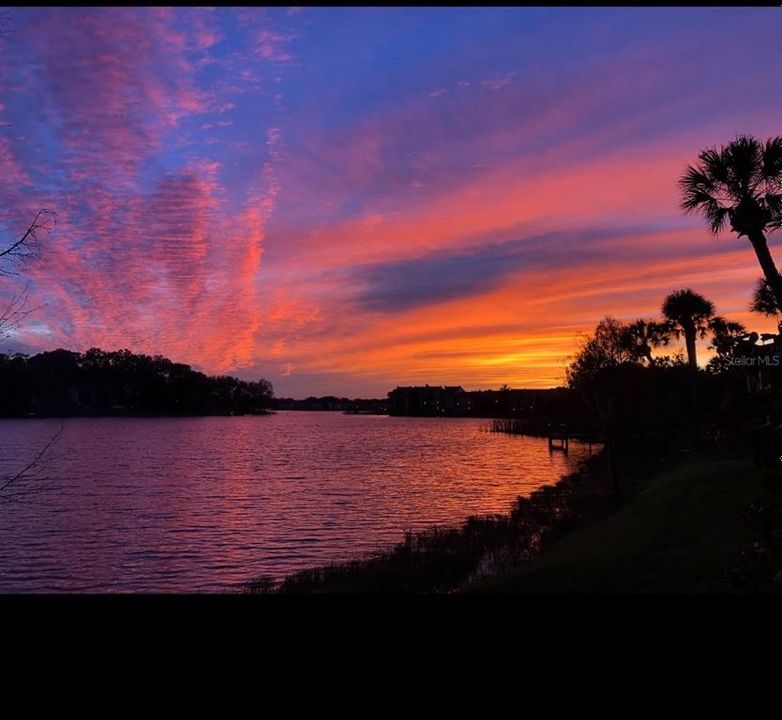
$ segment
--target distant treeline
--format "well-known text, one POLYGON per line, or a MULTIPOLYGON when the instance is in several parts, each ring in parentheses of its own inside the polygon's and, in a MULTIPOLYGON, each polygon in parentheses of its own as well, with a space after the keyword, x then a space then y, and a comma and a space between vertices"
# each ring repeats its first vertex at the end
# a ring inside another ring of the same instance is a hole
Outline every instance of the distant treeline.
POLYGON ((287 398, 274 398, 273 409, 288 410, 337 411, 350 413, 383 414, 406 416, 504 418, 522 418, 527 421, 525 427, 535 420, 545 429, 545 421, 553 418, 562 421, 568 418, 575 421, 577 410, 585 410, 579 407, 572 391, 566 388, 523 390, 510 389, 506 386, 498 390, 466 391, 459 386, 427 386, 399 387, 389 392, 385 399, 351 399, 336 396, 308 397, 302 400, 287 398))
POLYGON ((274 409, 287 410, 328 411, 339 411, 349 413, 376 414, 384 414, 388 412, 388 401, 381 399, 349 399, 344 397, 328 396, 317 397, 311 396, 301 400, 289 398, 275 398, 273 402, 274 409))
POLYGON ((268 411, 273 401, 273 387, 267 380, 249 382, 228 376, 207 376, 185 364, 175 363, 165 357, 134 354, 128 350, 108 351, 93 348, 82 354, 61 349, 30 356, 0 354, 0 417, 54 416, 143 415, 208 415, 261 414, 268 411))
POLYGON ((389 393, 389 411, 391 415, 497 418, 508 418, 523 419, 526 425, 538 424, 544 429, 548 421, 584 423, 588 421, 589 412, 573 391, 567 388, 535 389, 514 389, 504 386, 497 390, 466 391, 460 386, 428 386, 398 387, 389 393))

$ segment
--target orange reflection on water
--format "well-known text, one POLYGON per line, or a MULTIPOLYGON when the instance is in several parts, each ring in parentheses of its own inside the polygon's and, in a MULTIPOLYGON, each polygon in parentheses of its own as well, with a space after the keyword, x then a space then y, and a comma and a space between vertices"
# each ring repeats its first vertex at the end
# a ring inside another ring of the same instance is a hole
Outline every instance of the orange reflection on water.
MULTIPOLYGON (((0 591, 217 591, 262 574, 281 576, 313 565, 346 559, 400 541, 406 529, 422 529, 434 523, 456 525, 472 514, 507 513, 515 499, 570 472, 587 450, 574 444, 569 455, 548 452, 546 440, 488 433, 486 420, 355 416, 332 413, 281 412, 267 417, 156 419, 70 419, 47 467, 48 484, 32 498, 21 498, 0 529, 0 591)), ((0 421, 10 455, 1 459, 0 473, 26 454, 58 425, 58 421, 0 421)))

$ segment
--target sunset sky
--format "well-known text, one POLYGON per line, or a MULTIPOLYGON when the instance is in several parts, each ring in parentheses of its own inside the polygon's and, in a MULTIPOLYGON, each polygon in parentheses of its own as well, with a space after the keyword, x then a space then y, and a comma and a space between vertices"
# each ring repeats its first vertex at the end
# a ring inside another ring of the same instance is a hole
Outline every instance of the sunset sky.
MULTIPOLYGON (((746 311, 759 268, 748 242, 733 235, 710 236, 700 219, 681 214, 676 180, 701 149, 747 133, 764 138, 781 133, 782 8, 764 9, 576 8, 323 8, 13 9, 3 13, 0 54, 0 230, 6 238, 20 235, 39 206, 58 212, 57 230, 42 244, 40 260, 26 269, 33 312, 0 351, 98 347, 161 354, 209 372, 272 380, 278 396, 336 395, 379 397, 398 384, 462 384, 465 388, 558 386, 578 336, 608 313, 623 319, 655 316, 668 292, 688 286, 714 300, 719 312, 762 331, 774 325, 746 311)), ((0 283, 0 301, 19 288, 20 279, 0 283)), ((772 253, 782 261, 778 236, 771 234, 772 253)))

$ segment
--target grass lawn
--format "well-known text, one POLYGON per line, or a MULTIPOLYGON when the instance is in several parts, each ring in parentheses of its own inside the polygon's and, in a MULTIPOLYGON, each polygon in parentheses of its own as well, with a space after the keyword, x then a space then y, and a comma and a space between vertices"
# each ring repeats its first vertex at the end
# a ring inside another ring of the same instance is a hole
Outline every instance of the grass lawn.
POLYGON ((651 479, 644 489, 624 507, 593 525, 555 543, 537 559, 476 586, 476 592, 562 593, 567 592, 731 592, 727 571, 737 560, 742 547, 752 540, 751 532, 741 523, 740 512, 752 502, 762 498, 782 498, 781 488, 769 489, 750 459, 721 458, 714 453, 703 452, 689 457, 651 479))

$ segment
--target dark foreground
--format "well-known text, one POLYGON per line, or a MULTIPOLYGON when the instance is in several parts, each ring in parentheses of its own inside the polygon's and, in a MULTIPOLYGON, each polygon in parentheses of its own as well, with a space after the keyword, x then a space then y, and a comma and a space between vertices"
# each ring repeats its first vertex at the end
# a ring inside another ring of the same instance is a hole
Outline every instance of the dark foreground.
POLYGON ((676 466, 655 476, 626 506, 592 525, 561 540, 535 560, 480 584, 474 589, 481 592, 557 593, 671 592, 681 593, 779 590, 779 583, 773 580, 771 549, 763 540, 763 523, 770 521, 774 514, 758 506, 759 501, 768 509, 782 500, 782 491, 774 476, 760 471, 750 457, 737 457, 711 450, 680 459, 676 466))
POLYGON ((387 551, 357 561, 322 567, 292 575, 279 584, 262 577, 247 587, 249 592, 302 593, 401 593, 462 592, 503 593, 611 593, 778 592, 781 586, 780 559, 782 484, 779 471, 758 468, 749 453, 711 449, 660 456, 659 451, 636 447, 617 454, 613 477, 605 451, 591 458, 580 471, 517 502, 509 515, 472 517, 459 528, 437 528, 407 536, 405 542, 387 551), (616 476, 622 481, 618 491, 612 480, 616 476))
POLYGON ((606 453, 595 454, 576 472, 554 485, 541 488, 528 497, 520 497, 508 514, 471 517, 459 527, 435 527, 423 532, 407 534, 404 542, 388 550, 354 561, 318 567, 291 575, 279 584, 268 578, 260 578, 246 587, 250 592, 301 593, 317 592, 422 593, 464 591, 481 579, 501 573, 530 560, 559 538, 621 507, 651 474, 652 456, 636 451, 618 456, 616 466, 623 479, 621 493, 614 494, 606 453))

